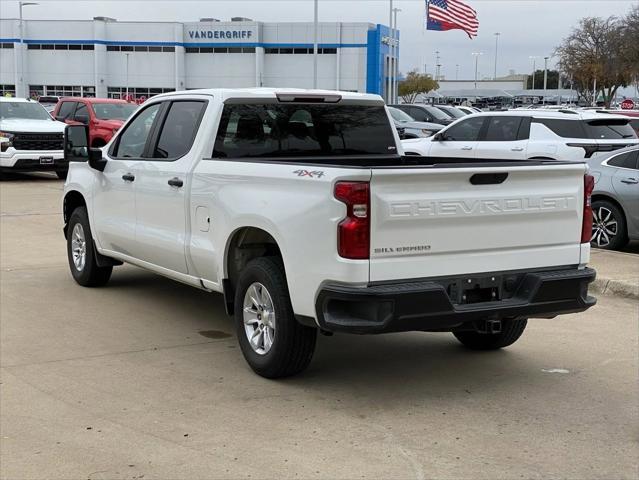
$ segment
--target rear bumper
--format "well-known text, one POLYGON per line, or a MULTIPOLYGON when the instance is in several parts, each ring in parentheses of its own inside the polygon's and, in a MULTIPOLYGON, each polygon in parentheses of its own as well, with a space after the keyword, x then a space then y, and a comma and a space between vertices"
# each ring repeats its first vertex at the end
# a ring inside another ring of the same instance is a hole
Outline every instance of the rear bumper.
POLYGON ((319 325, 323 330, 356 333, 381 333, 407 331, 445 331, 469 329, 477 330, 479 323, 491 320, 538 317, 551 318, 560 314, 581 312, 595 305, 596 299, 588 295, 588 284, 595 279, 595 271, 589 268, 581 269, 569 268, 529 272, 505 272, 438 279, 370 285, 366 287, 356 287, 341 285, 327 285, 321 290, 316 302, 316 313, 319 325), (498 300, 481 301, 486 294, 489 298, 494 295, 498 300))

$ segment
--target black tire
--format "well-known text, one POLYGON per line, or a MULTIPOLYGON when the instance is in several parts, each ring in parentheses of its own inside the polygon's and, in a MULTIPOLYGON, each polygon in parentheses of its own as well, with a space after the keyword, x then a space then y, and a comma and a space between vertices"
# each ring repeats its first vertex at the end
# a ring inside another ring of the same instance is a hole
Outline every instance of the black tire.
POLYGON ((84 207, 78 207, 73 212, 69 220, 67 234, 67 250, 69 266, 72 275, 76 282, 81 285, 87 287, 97 287, 105 285, 108 281, 112 273, 112 267, 99 267, 96 262, 94 246, 86 208, 84 207), (85 260, 84 265, 80 268, 75 265, 72 251, 73 247, 75 229, 76 225, 80 225, 84 236, 85 248, 85 260))
POLYGON ((518 319, 516 320, 506 320, 502 321, 502 329, 500 333, 494 334, 482 333, 471 331, 467 331, 453 332, 454 336, 467 348, 475 350, 495 350, 509 346, 516 342, 522 335, 527 325, 527 319, 518 319))
POLYGON ((240 273, 235 292, 235 318, 238 341, 245 359, 254 372, 265 378, 279 378, 293 375, 301 372, 306 369, 312 358, 316 343, 317 329, 301 325, 295 318, 291 304, 283 267, 280 259, 276 257, 263 257, 251 260, 240 273), (275 325, 272 345, 266 353, 260 354, 251 346, 244 323, 244 298, 249 288, 256 282, 265 287, 272 302, 275 319, 275 325))
POLYGON ((602 249, 613 250, 620 250, 628 243, 627 228, 625 216, 621 210, 612 202, 605 200, 597 200, 592 202, 593 218, 593 229, 591 242, 591 246, 602 249), (614 235, 609 232, 615 232, 614 235))
POLYGON ((58 178, 62 180, 66 180, 68 173, 68 169, 63 169, 65 170, 56 170, 56 172, 55 172, 58 178))

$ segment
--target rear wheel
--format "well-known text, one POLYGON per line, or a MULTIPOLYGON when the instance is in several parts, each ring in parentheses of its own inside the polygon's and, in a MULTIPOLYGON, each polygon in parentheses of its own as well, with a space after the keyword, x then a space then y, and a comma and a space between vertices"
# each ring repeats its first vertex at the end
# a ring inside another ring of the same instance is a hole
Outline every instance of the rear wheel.
POLYGON ((454 336, 466 347, 475 350, 495 350, 509 346, 516 342, 522 335, 527 325, 527 319, 519 319, 515 320, 506 320, 502 322, 502 328, 500 333, 483 333, 472 331, 453 332, 454 336))
POLYGON ((593 222, 591 244, 594 247, 603 249, 616 250, 623 248, 628 243, 625 217, 620 209, 614 204, 605 200, 597 200, 592 202, 593 218, 593 222))
POLYGON ((295 318, 289 296, 286 280, 281 262, 277 257, 262 257, 250 261, 240 274, 235 293, 235 316, 237 336, 243 354, 250 367, 258 374, 267 378, 278 378, 296 374, 304 370, 312 359, 316 342, 317 330, 300 324, 295 318))
POLYGON ((112 271, 112 266, 101 267, 97 264, 93 242, 86 207, 79 207, 74 210, 69 220, 67 238, 67 244, 68 260, 71 273, 76 282, 82 286, 91 287, 101 286, 107 283, 110 278, 112 271))

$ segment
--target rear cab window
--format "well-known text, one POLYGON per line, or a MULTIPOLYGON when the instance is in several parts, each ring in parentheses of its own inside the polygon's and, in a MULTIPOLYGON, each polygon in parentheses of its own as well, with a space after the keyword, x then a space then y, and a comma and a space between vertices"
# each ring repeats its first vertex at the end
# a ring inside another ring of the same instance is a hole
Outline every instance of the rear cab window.
MULTIPOLYGON (((256 104, 227 103, 224 107, 214 147, 213 158, 229 159, 250 158, 286 158, 303 160, 308 157, 363 156, 372 155, 397 155, 393 130, 383 105, 366 105, 311 103, 281 103, 264 101, 256 104)), ((320 159, 314 158, 314 163, 320 159)))

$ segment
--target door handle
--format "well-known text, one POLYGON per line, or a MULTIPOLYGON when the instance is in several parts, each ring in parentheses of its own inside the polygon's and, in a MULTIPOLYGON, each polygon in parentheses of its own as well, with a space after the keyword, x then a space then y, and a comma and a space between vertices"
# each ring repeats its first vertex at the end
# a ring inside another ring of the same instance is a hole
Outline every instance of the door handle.
POLYGON ((620 181, 625 184, 638 184, 639 182, 639 180, 635 178, 627 178, 620 180, 620 181))
POLYGON ((472 150, 474 148, 469 146, 465 146, 461 148, 461 150, 468 151, 472 150))
POLYGON ((511 151, 518 152, 520 152, 524 150, 524 148, 522 147, 515 147, 511 149, 511 151))
POLYGON ((183 181, 177 177, 175 177, 167 181, 170 186, 179 188, 183 186, 183 181))
POLYGON ((122 175, 122 179, 127 182, 132 182, 135 180, 135 176, 133 174, 129 173, 122 175))

